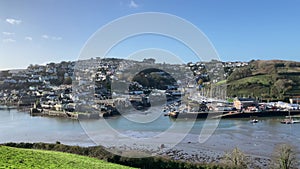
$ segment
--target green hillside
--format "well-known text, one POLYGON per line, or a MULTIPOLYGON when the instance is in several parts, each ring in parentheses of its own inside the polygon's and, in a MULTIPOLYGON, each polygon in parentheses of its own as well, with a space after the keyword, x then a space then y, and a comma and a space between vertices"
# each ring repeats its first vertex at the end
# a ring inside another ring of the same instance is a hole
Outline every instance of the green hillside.
POLYGON ((46 169, 47 168, 59 168, 63 169, 68 168, 73 169, 78 168, 82 169, 83 168, 91 168, 108 169, 106 168, 113 169, 122 169, 122 168, 126 169, 131 167, 123 166, 116 164, 106 162, 97 159, 73 154, 58 152, 41 150, 37 150, 17 148, 8 147, 4 146, 0 146, 0 168, 18 168, 22 169, 27 168, 38 168, 38 169, 42 168, 46 169))
POLYGON ((260 98, 266 100, 286 100, 291 97, 300 96, 300 62, 285 61, 279 60, 275 60, 263 61, 259 60, 257 61, 250 61, 249 65, 241 68, 237 68, 227 79, 227 92, 229 96, 255 97, 260 98))

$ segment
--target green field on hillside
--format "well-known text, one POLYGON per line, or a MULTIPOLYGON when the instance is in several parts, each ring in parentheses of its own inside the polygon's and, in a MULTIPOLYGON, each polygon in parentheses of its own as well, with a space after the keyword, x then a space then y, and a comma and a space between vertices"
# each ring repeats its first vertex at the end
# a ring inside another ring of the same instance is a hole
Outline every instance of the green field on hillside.
POLYGON ((259 84, 263 85, 268 86, 272 83, 272 79, 271 75, 258 75, 256 76, 248 77, 241 79, 238 80, 233 83, 238 84, 248 84, 246 83, 251 84, 259 84))
POLYGON ((227 92, 228 96, 235 97, 235 96, 242 97, 251 97, 264 99, 271 100, 283 100, 288 101, 289 98, 300 96, 300 63, 296 62, 277 60, 270 60, 266 61, 258 60, 249 63, 249 65, 241 68, 236 68, 230 75, 227 79, 227 92))
POLYGON ((78 168, 83 169, 81 168, 113 169, 129 169, 130 167, 123 166, 116 164, 110 163, 100 160, 93 158, 72 154, 59 152, 40 150, 25 149, 8 147, 4 146, 0 146, 0 168, 23 168, 21 169, 28 168, 44 168, 42 169, 50 168, 71 169, 78 168))

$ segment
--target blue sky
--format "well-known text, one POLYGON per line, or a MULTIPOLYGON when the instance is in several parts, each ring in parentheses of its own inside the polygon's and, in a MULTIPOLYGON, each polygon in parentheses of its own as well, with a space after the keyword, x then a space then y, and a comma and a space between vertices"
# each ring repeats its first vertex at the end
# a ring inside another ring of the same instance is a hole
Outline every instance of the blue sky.
MULTIPOLYGON (((97 0, 82 1, 62 0, 0 0, 0 70, 15 68, 25 68, 30 64, 42 64, 50 62, 59 62, 65 60, 75 60, 77 59, 81 49, 89 38, 100 28, 106 24, 118 18, 131 14, 145 12, 160 12, 172 14, 187 20, 199 28, 210 40, 216 49, 219 55, 221 60, 228 61, 248 61, 252 59, 280 59, 300 61, 300 1, 296 0, 250 0, 246 1, 238 0, 196 0, 192 1, 176 0, 97 0)), ((119 57, 125 57, 136 50, 146 48, 162 48, 179 55, 190 55, 191 53, 185 49, 176 47, 172 47, 172 43, 158 43, 157 37, 133 38, 131 43, 124 43, 116 50, 110 53, 119 57)), ((161 42, 165 42, 165 38, 161 38, 161 42)))

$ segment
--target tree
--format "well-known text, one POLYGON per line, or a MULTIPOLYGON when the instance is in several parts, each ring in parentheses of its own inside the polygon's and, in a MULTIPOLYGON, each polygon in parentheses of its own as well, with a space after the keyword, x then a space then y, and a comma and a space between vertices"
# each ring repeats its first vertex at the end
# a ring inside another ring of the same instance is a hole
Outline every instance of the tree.
POLYGON ((273 154, 273 162, 274 168, 283 169, 289 169, 296 168, 298 162, 297 162, 295 153, 292 146, 287 144, 282 144, 278 146, 277 146, 274 151, 273 154))
POLYGON ((70 77, 66 77, 64 80, 63 84, 70 85, 72 84, 72 78, 70 77))
POLYGON ((234 148, 232 152, 228 153, 227 152, 224 156, 224 163, 230 167, 235 168, 247 168, 248 160, 243 152, 236 147, 237 148, 234 148))
POLYGON ((252 76, 252 72, 250 68, 251 67, 245 67, 241 68, 238 68, 233 71, 230 75, 227 80, 230 81, 238 80, 243 78, 252 76))

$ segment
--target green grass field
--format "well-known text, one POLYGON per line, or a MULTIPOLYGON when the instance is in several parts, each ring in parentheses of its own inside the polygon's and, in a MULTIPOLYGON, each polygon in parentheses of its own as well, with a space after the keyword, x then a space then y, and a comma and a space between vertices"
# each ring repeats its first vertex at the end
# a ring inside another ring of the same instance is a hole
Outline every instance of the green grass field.
POLYGON ((248 77, 237 80, 232 83, 238 84, 253 83, 259 83, 263 85, 270 85, 271 82, 272 84, 272 77, 269 75, 258 75, 256 76, 248 77))
POLYGON ((8 147, 4 146, 0 146, 0 168, 21 168, 19 169, 36 168, 42 169, 50 168, 71 169, 78 168, 83 169, 81 168, 102 169, 129 169, 130 167, 123 166, 116 164, 110 163, 93 158, 72 154, 59 152, 40 150, 25 149, 8 147))

